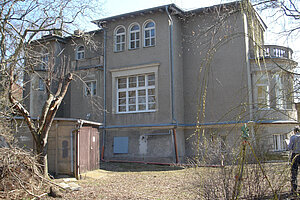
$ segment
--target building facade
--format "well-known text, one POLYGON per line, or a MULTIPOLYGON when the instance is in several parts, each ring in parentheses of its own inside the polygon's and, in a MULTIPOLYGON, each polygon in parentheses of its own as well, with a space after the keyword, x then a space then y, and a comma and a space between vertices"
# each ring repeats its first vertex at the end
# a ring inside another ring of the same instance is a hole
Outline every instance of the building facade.
MULTIPOLYGON (((263 148, 265 152, 271 153, 282 152, 286 148, 284 140, 297 122, 297 114, 293 101, 293 77, 289 72, 298 65, 292 58, 292 50, 286 47, 271 45, 264 45, 263 31, 267 28, 251 6, 236 2, 188 11, 184 11, 173 4, 148 9, 93 21, 99 26, 99 30, 83 34, 76 30, 73 36, 65 37, 54 35, 43 36, 39 41, 52 47, 54 56, 61 52, 69 58, 71 67, 78 78, 72 82, 57 117, 86 119, 103 123, 100 128, 101 157, 105 160, 116 160, 163 163, 186 162, 205 158, 204 152, 209 153, 211 160, 218 162, 220 152, 230 152, 239 144, 241 127, 246 123, 250 129, 250 140, 263 148), (87 42, 85 35, 89 35, 93 42, 87 42)), ((50 61, 46 52, 42 52, 39 67, 35 74, 27 74, 24 80, 31 80, 25 91, 26 101, 32 115, 37 117, 45 94, 43 87, 42 74, 47 72, 50 61)), ((53 61, 55 66, 58 61, 53 61)))

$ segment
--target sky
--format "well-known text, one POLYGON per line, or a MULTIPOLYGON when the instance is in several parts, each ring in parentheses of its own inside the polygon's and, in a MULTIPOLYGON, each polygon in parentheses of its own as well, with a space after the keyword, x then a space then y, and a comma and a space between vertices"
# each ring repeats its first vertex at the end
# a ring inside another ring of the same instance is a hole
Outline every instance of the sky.
MULTIPOLYGON (((190 10, 198 8, 210 6, 227 2, 233 1, 235 0, 102 0, 102 13, 100 17, 94 19, 99 19, 126 13, 145 9, 158 6, 174 3, 179 7, 184 10, 190 10)), ((267 24, 268 28, 265 33, 265 44, 279 45, 292 48, 294 52, 293 57, 299 64, 300 62, 300 37, 295 36, 291 37, 287 40, 286 37, 279 36, 279 34, 275 34, 281 31, 282 27, 286 27, 289 26, 289 22, 286 20, 278 22, 278 18, 270 17, 268 13, 264 12, 265 13, 259 13, 265 23, 267 24)), ((96 29, 97 27, 93 25, 88 29, 96 29)))

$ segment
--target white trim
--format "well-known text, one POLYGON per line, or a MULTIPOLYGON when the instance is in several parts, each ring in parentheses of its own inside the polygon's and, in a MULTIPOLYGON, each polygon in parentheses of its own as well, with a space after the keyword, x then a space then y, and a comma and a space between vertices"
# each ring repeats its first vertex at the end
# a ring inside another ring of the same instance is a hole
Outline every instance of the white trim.
POLYGON ((130 25, 128 29, 128 49, 132 50, 134 49, 138 49, 140 47, 141 37, 141 28, 139 24, 135 22, 131 24, 130 25), (139 29, 137 30, 135 30, 131 31, 131 29, 136 25, 137 25, 139 29), (131 36, 132 32, 134 34, 134 38, 135 39, 131 40, 131 36), (131 48, 131 42, 134 42, 134 48, 131 48), (136 37, 138 34, 138 40, 136 37), (138 41, 138 46, 137 44, 138 41))
POLYGON ((126 30, 125 26, 121 25, 119 25, 115 28, 114 33, 114 41, 113 39, 114 52, 121 52, 125 50, 126 48, 126 30), (117 34, 117 31, 120 29, 122 28, 124 29, 124 33, 121 33, 117 34), (120 37, 120 41, 118 44, 117 41, 117 37, 120 37), (120 49, 118 51, 117 49, 117 45, 120 45, 120 49), (124 41, 121 41, 122 37, 123 35, 124 37, 124 41), (121 48, 122 46, 123 48, 121 48), (124 47, 123 46, 124 44, 124 47))
POLYGON ((145 21, 143 25, 143 47, 151 47, 156 45, 156 23, 153 21, 155 20, 149 19, 145 21), (149 28, 145 28, 145 26, 149 23, 151 22, 154 23, 154 27, 149 28), (149 35, 150 36, 146 38, 145 33, 146 31, 150 31, 149 35), (146 46, 146 39, 149 39, 150 41, 149 45, 146 46), (151 30, 154 29, 154 36, 151 36, 151 30), (154 39, 154 44, 151 43, 152 39, 154 39))

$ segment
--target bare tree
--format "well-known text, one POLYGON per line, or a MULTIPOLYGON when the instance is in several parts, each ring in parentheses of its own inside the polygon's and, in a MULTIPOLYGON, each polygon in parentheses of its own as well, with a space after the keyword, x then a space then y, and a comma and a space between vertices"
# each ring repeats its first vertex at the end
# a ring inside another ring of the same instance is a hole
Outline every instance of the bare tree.
POLYGON ((81 1, 75 0, 59 1, 61 0, 30 0, 26 1, 20 0, 5 0, 1 2, 0 14, 1 16, 0 34, 1 34, 0 40, 1 78, 5 84, 1 87, 5 90, 9 100, 11 109, 23 117, 32 135, 36 148, 36 152, 39 156, 38 160, 41 165, 44 176, 48 176, 47 159, 47 145, 48 135, 54 118, 73 78, 73 74, 69 64, 68 59, 60 55, 56 55, 49 52, 53 60, 60 60, 59 66, 55 66, 55 64, 50 62, 47 74, 43 79, 45 82, 45 88, 47 96, 42 110, 40 116, 37 120, 33 120, 29 111, 25 106, 23 101, 19 100, 14 94, 14 87, 18 82, 23 72, 30 73, 34 73, 34 68, 32 64, 39 59, 36 47, 46 46, 44 42, 39 42, 38 38, 45 34, 54 33, 62 36, 68 34, 71 27, 75 24, 78 17, 86 16, 93 9, 98 10, 100 2, 92 2, 92 0, 81 1))

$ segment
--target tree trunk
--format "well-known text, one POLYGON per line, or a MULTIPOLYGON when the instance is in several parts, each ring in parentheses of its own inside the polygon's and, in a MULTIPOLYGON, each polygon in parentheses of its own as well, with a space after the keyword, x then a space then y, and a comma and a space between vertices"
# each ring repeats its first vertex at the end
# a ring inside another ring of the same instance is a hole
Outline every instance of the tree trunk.
POLYGON ((45 139, 40 138, 39 141, 39 142, 36 148, 36 152, 38 156, 38 163, 39 163, 42 174, 45 178, 49 178, 48 173, 48 155, 47 151, 48 143, 47 143, 48 138, 43 138, 45 139), (45 140, 46 142, 44 142, 45 140))

